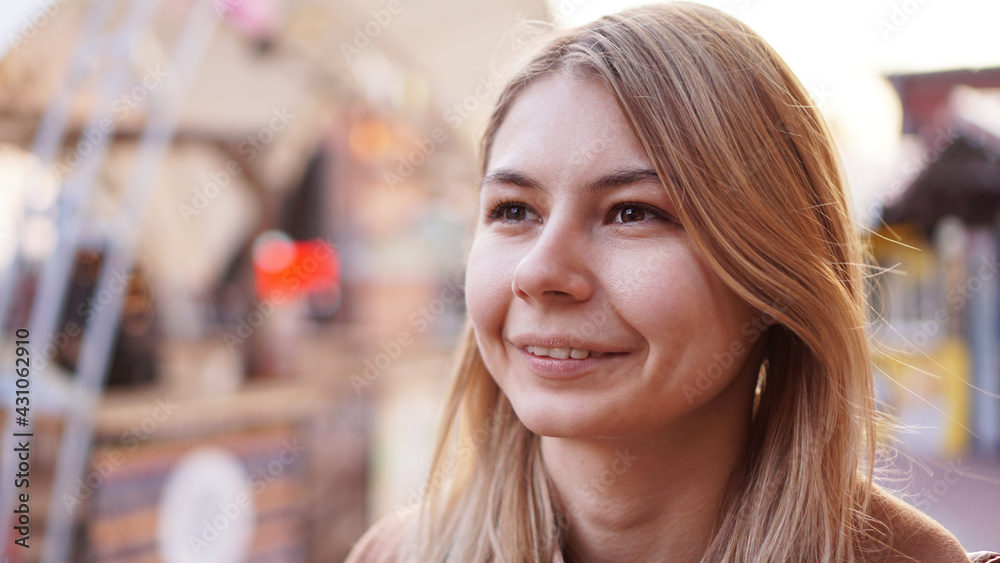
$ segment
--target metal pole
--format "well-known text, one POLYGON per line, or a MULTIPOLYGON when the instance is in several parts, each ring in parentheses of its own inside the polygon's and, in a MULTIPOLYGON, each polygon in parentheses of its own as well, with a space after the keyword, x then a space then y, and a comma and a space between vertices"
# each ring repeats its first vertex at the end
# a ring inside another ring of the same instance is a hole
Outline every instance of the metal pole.
MULTIPOLYGON (((82 204, 89 196, 104 151, 105 137, 92 151, 71 176, 59 199, 63 202, 61 227, 55 251, 48 258, 40 276, 29 323, 32 345, 32 356, 36 364, 58 324, 82 220, 82 204)), ((74 93, 74 83, 82 79, 81 71, 74 71, 46 114, 33 148, 39 151, 41 161, 52 161, 59 146, 74 93)), ((113 43, 122 59, 127 55, 139 38, 139 34, 151 18, 155 2, 138 2, 139 6, 134 5, 117 34, 119 39, 113 43)), ((113 2, 101 1, 87 15, 79 41, 79 55, 75 62, 84 68, 98 45, 94 39, 111 14, 113 2)), ((92 127, 99 126, 101 120, 111 115, 111 106, 127 77, 119 65, 102 79, 101 100, 87 122, 92 127)), ((3 479, 0 483, 0 515, 11 514, 17 492, 12 480, 3 479)), ((4 426, 3 440, 15 433, 32 433, 31 416, 25 426, 16 425, 12 409, 15 396, 12 392, 4 426)), ((13 476, 16 465, 13 448, 5 446, 0 454, 0 474, 13 476)), ((44 373, 32 368, 32 384, 36 392, 45 383, 44 373)), ((11 527, 0 525, 0 547, 6 547, 11 527)), ((41 167, 30 174, 28 188, 41 177, 41 167)), ((4 291, 12 291, 17 269, 8 271, 10 281, 4 291)), ((13 376, 0 378, 0 385, 13 385, 13 376)), ((20 268, 21 258, 15 259, 15 267, 20 268)))
MULTIPOLYGON (((170 147, 181 99, 193 78, 219 20, 208 2, 203 0, 193 6, 178 40, 170 65, 177 89, 165 95, 164 107, 153 114, 144 131, 125 191, 126 200, 112 231, 111 245, 103 265, 95 292, 108 291, 112 298, 109 304, 96 312, 84 337, 75 385, 80 396, 95 399, 84 403, 94 405, 101 392, 114 339, 117 333, 121 307, 125 291, 109 291, 116 272, 130 272, 149 201, 159 169, 170 147)), ((72 495, 72 481, 84 473, 93 436, 93 408, 70 412, 64 427, 49 509, 50 518, 45 539, 42 561, 46 563, 61 563, 66 561, 71 543, 74 517, 72 508, 67 509, 62 506, 63 495, 72 495)))

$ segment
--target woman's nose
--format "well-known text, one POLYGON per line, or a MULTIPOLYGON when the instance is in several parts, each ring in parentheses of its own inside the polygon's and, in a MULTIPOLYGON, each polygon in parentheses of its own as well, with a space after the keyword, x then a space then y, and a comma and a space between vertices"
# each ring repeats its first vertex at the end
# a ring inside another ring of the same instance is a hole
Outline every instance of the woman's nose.
POLYGON ((519 262, 515 269, 512 282, 512 290, 517 297, 529 301, 574 300, 585 301, 594 293, 590 267, 596 257, 588 249, 587 237, 567 221, 556 220, 547 222, 532 246, 519 262))

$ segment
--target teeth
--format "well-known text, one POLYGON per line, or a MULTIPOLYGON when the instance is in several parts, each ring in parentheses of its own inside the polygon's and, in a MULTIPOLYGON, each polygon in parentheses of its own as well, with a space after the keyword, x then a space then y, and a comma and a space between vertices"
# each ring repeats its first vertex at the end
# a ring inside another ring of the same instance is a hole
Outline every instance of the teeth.
POLYGON ((537 356, 542 356, 546 357, 549 356, 549 349, 547 348, 535 346, 527 346, 526 350, 530 353, 537 356))
POLYGON ((583 359, 589 356, 597 358, 602 357, 605 353, 593 352, 587 350, 571 348, 547 348, 536 346, 527 346, 525 350, 534 355, 544 357, 550 357, 558 359, 566 359, 570 358, 577 359, 583 359))
POLYGON ((568 359, 570 355, 570 349, 566 348, 550 348, 549 351, 549 356, 553 358, 560 359, 568 359))

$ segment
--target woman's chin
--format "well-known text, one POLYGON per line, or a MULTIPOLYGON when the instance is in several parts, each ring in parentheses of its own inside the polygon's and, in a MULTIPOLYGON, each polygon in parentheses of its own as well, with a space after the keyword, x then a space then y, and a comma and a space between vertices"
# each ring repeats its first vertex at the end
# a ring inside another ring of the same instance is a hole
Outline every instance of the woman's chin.
POLYGON ((554 421, 526 422, 522 420, 525 426, 532 432, 540 436, 555 438, 585 438, 592 437, 586 430, 582 430, 579 426, 576 426, 559 421, 554 421))
POLYGON ((541 436, 565 438, 583 438, 600 436, 608 434, 608 425, 598 417, 581 409, 569 409, 557 408, 550 405, 542 405, 520 404, 512 402, 515 413, 524 426, 532 432, 541 436))

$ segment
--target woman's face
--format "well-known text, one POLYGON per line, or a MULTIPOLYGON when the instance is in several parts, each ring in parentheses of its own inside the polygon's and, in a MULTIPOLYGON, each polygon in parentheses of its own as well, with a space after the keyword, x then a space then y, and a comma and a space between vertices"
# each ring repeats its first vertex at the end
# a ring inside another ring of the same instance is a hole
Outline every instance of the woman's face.
POLYGON ((496 135, 482 188, 476 235, 467 261, 466 300, 484 363, 526 426, 535 433, 550 436, 620 436, 654 431, 710 404, 727 391, 741 370, 756 379, 757 366, 746 362, 757 334, 752 310, 711 271, 676 218, 676 209, 610 93, 597 83, 556 73, 533 83, 517 98, 496 135))

